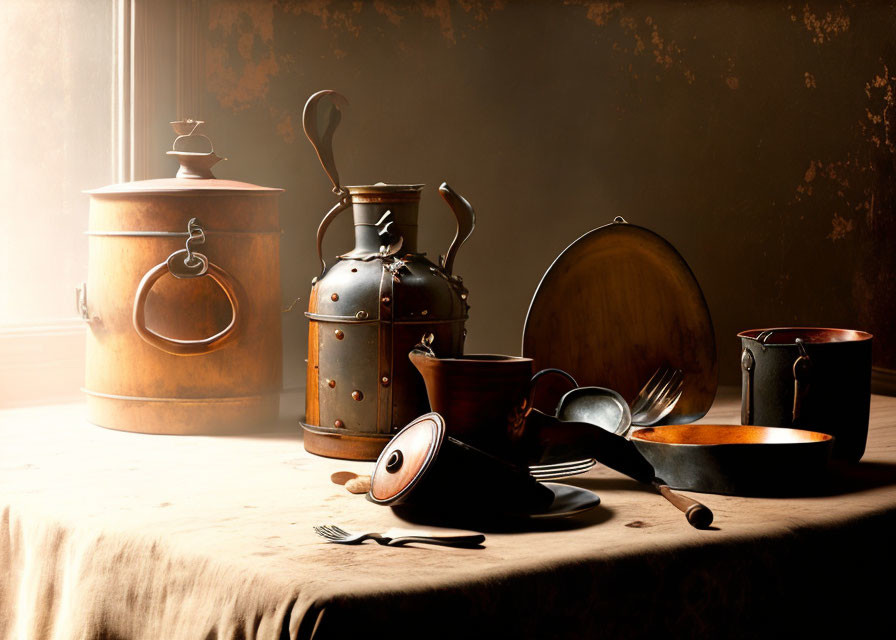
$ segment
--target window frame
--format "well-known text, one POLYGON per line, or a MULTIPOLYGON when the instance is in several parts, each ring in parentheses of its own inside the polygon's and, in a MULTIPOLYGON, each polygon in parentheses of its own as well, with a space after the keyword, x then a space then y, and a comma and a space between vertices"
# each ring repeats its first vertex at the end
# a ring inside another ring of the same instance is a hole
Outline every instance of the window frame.
MULTIPOLYGON (((202 91, 201 63, 203 59, 204 42, 199 26, 205 7, 205 0, 110 0, 113 5, 113 30, 111 63, 113 67, 113 102, 110 126, 114 152, 113 173, 117 183, 150 178, 155 163, 151 156, 160 127, 159 114, 170 114, 170 119, 198 118, 202 91)), ((72 315, 39 322, 0 326, 0 409, 4 408, 77 401, 81 399, 85 368, 85 345, 87 325, 79 315, 76 288, 79 283, 73 282, 72 315)), ((86 232, 88 202, 84 199, 84 227, 86 232)))

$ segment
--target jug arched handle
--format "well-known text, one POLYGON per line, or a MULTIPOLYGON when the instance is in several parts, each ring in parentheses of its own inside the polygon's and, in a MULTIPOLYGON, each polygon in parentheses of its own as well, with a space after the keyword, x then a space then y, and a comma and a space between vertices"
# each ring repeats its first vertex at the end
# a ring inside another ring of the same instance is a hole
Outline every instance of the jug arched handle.
POLYGON ((346 196, 330 209, 321 221, 317 231, 317 253, 322 266, 321 275, 326 271, 326 264, 322 255, 322 246, 324 236, 328 228, 337 215, 350 206, 351 202, 349 196, 346 196))
POLYGON ((442 267, 448 275, 452 274, 454 260, 459 249, 472 233, 475 225, 475 213, 470 203, 451 188, 447 183, 443 182, 439 188, 439 192, 441 196, 453 211, 457 220, 457 232, 443 260, 442 267))

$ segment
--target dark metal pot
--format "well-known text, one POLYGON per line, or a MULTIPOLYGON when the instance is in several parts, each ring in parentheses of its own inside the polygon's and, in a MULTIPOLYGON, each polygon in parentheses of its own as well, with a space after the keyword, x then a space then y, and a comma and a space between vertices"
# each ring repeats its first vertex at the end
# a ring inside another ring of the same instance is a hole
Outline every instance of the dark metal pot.
POLYGON ((747 330, 738 334, 742 342, 742 424, 802 428, 829 434, 835 437, 833 457, 857 462, 863 455, 867 437, 869 415, 872 335, 863 331, 823 328, 791 328, 747 330))

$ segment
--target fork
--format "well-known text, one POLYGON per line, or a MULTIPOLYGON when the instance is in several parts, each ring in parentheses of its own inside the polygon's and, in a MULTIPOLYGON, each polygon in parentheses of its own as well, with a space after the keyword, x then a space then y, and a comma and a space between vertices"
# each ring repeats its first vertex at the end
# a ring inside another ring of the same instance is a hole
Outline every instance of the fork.
POLYGON ((372 532, 362 533, 354 533, 344 530, 336 525, 321 525, 313 527, 315 533, 332 543, 356 545, 368 540, 373 540, 383 546, 400 546, 411 543, 422 543, 455 547, 474 547, 480 545, 485 539, 484 534, 452 535, 433 535, 429 536, 417 535, 400 535, 406 533, 398 529, 391 529, 383 533, 372 532))
POLYGON ((683 380, 682 370, 665 365, 659 368, 645 385, 631 404, 632 426, 649 426, 656 425, 666 417, 672 410, 682 394, 683 380))
POLYGON ((529 474, 540 481, 552 480, 567 477, 584 473, 596 466, 597 462, 594 458, 552 464, 536 465, 529 466, 529 474))

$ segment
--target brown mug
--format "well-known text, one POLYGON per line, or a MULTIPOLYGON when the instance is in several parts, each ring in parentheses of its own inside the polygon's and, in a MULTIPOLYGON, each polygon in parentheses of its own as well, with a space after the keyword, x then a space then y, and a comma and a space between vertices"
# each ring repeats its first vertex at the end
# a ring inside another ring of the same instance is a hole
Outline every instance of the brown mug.
POLYGON ((570 375, 558 369, 546 369, 533 374, 534 362, 531 358, 486 354, 465 355, 457 358, 438 358, 425 340, 409 353, 409 358, 424 379, 431 410, 443 415, 449 435, 499 457, 514 461, 518 457, 515 445, 521 441, 527 418, 532 409, 536 383, 542 376, 553 374, 565 376, 575 388, 576 382, 570 375))

